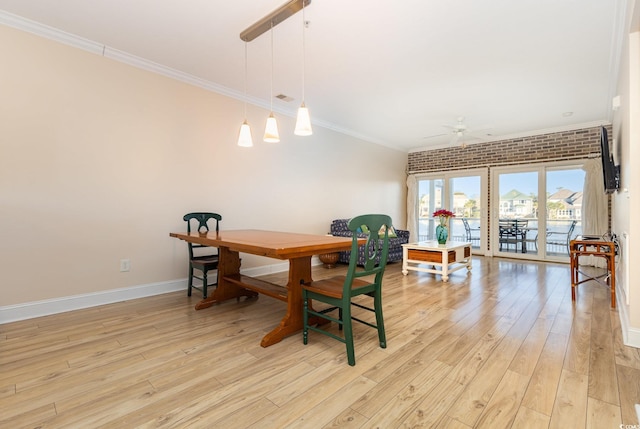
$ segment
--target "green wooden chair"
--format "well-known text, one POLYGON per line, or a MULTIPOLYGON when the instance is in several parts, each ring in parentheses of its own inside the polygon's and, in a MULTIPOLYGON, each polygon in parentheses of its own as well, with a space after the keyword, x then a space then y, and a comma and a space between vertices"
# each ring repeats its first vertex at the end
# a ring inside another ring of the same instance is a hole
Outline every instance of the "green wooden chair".
POLYGON ((302 284, 303 300, 303 343, 308 344, 308 331, 312 330, 326 335, 346 344, 348 362, 351 366, 355 365, 355 359, 352 320, 356 321, 377 329, 380 346, 386 349, 386 339, 384 327, 382 305, 382 280, 387 260, 389 246, 388 227, 392 225, 391 219, 388 215, 371 214, 358 216, 350 220, 348 227, 354 233, 351 250, 351 257, 346 275, 311 282, 307 284, 302 284), (309 315, 326 319, 338 323, 339 329, 344 331, 344 337, 339 336, 315 326, 309 326, 309 315), (357 266, 358 254, 358 233, 368 230, 364 267, 357 266), (351 309, 352 305, 375 313, 376 324, 371 323, 352 316, 351 309), (373 297, 373 308, 363 305, 361 299, 354 303, 353 298, 358 296, 373 297), (330 307, 316 312, 311 305, 312 300, 327 303, 330 307), (332 317, 327 313, 339 309, 338 318, 332 317), (384 226, 384 233, 379 238, 379 232, 384 226), (360 277, 371 276, 365 280, 360 277), (375 263, 379 255, 379 263, 375 263))
MULTIPOLYGON (((216 248, 206 246, 192 243, 188 243, 189 259, 188 286, 188 296, 192 296, 192 289, 197 289, 202 292, 203 298, 207 298, 207 287, 217 285, 217 274, 214 282, 209 284, 208 275, 209 271, 217 270, 219 261, 219 256, 216 248), (202 283, 200 287, 194 286, 194 278, 200 280, 202 283), (205 248, 210 251, 206 253, 199 248, 205 248), (202 274, 196 275, 194 270, 197 270, 202 274)), ((184 215, 183 220, 187 222, 187 231, 189 234, 192 230, 191 223, 198 224, 196 231, 201 232, 209 232, 209 222, 215 221, 215 232, 219 233, 219 222, 222 218, 220 214, 207 212, 195 212, 184 215)))

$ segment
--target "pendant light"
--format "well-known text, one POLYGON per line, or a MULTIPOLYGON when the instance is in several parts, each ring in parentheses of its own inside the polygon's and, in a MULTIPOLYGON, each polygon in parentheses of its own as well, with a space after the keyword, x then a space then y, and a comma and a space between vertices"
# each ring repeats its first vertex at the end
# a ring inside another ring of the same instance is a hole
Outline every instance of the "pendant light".
POLYGON ((273 22, 271 22, 271 86, 270 93, 271 111, 266 123, 264 138, 264 142, 275 143, 280 142, 277 124, 276 120, 273 114, 273 22))
POLYGON ((302 43, 303 47, 302 52, 302 103, 297 113, 297 117, 294 134, 300 136, 307 136, 312 135, 312 130, 309 112, 305 105, 305 55, 306 51, 305 40, 305 30, 307 23, 305 18, 304 1, 302 1, 302 20, 303 24, 302 33, 302 43))
POLYGON ((244 93, 245 97, 244 104, 244 121, 240 128, 238 142, 238 146, 245 147, 252 147, 253 145, 251 130, 246 118, 247 116, 247 42, 245 42, 245 64, 244 87, 244 93))

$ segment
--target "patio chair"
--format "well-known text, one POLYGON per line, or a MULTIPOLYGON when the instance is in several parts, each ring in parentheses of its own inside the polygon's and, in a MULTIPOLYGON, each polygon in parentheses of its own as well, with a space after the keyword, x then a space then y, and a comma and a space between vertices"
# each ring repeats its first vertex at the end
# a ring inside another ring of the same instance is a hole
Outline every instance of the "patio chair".
POLYGON ((462 221, 465 229, 466 237, 466 241, 471 242, 473 246, 477 241, 478 245, 479 245, 481 237, 480 236, 480 229, 479 227, 475 228, 471 228, 466 218, 462 218, 462 221), (477 235, 472 233, 477 231, 477 235))
POLYGON ((503 252, 503 244, 507 246, 513 244, 516 253, 518 250, 518 244, 520 244, 522 253, 527 253, 526 244, 527 239, 526 237, 528 230, 528 220, 516 219, 499 219, 499 250, 503 252))
POLYGON ((566 249, 567 255, 569 255, 570 243, 574 231, 577 224, 577 220, 573 220, 570 225, 567 231, 550 231, 546 233, 546 245, 562 246, 566 249))

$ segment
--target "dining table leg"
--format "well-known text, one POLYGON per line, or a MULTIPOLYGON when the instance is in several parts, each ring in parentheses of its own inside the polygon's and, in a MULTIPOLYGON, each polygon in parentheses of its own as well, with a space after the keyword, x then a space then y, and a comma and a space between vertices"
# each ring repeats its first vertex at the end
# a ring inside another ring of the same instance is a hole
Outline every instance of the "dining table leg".
POLYGON ((308 283, 312 281, 311 270, 311 256, 302 257, 289 259, 289 268, 288 281, 286 286, 287 290, 287 308, 286 313, 277 327, 264 336, 261 342, 261 347, 267 347, 279 342, 285 337, 295 333, 301 331, 303 327, 302 304, 302 283, 308 283))
POLYGON ((240 270, 240 260, 239 253, 226 247, 219 247, 219 254, 218 277, 218 285, 212 294, 208 297, 198 302, 195 307, 196 310, 207 308, 213 305, 233 298, 238 299, 243 296, 249 298, 257 297, 258 293, 254 291, 243 288, 226 280, 227 276, 239 276, 240 270))

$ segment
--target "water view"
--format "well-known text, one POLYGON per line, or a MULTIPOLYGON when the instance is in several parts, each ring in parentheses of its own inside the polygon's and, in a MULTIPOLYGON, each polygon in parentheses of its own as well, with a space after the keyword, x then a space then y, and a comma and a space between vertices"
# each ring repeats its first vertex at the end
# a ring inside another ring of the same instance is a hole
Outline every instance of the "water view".
POLYGON ((497 191, 500 195, 497 211, 499 221, 491 224, 491 235, 481 231, 481 221, 483 200, 480 176, 469 176, 420 180, 418 184, 419 196, 419 240, 434 240, 437 220, 432 217, 433 211, 442 208, 447 208, 456 214, 449 223, 449 236, 455 241, 471 241, 474 248, 480 249, 482 237, 490 241, 490 235, 496 237, 500 248, 495 250, 508 253, 527 253, 534 255, 543 254, 537 246, 544 246, 546 255, 555 257, 568 255, 568 241, 582 233, 581 217, 584 171, 579 168, 564 168, 541 171, 530 171, 497 173, 497 191), (539 180, 545 180, 546 198, 542 201, 538 198, 539 180), (541 224, 546 225, 545 234, 540 234, 539 228, 541 224), (545 222, 541 222, 543 215, 545 222))

